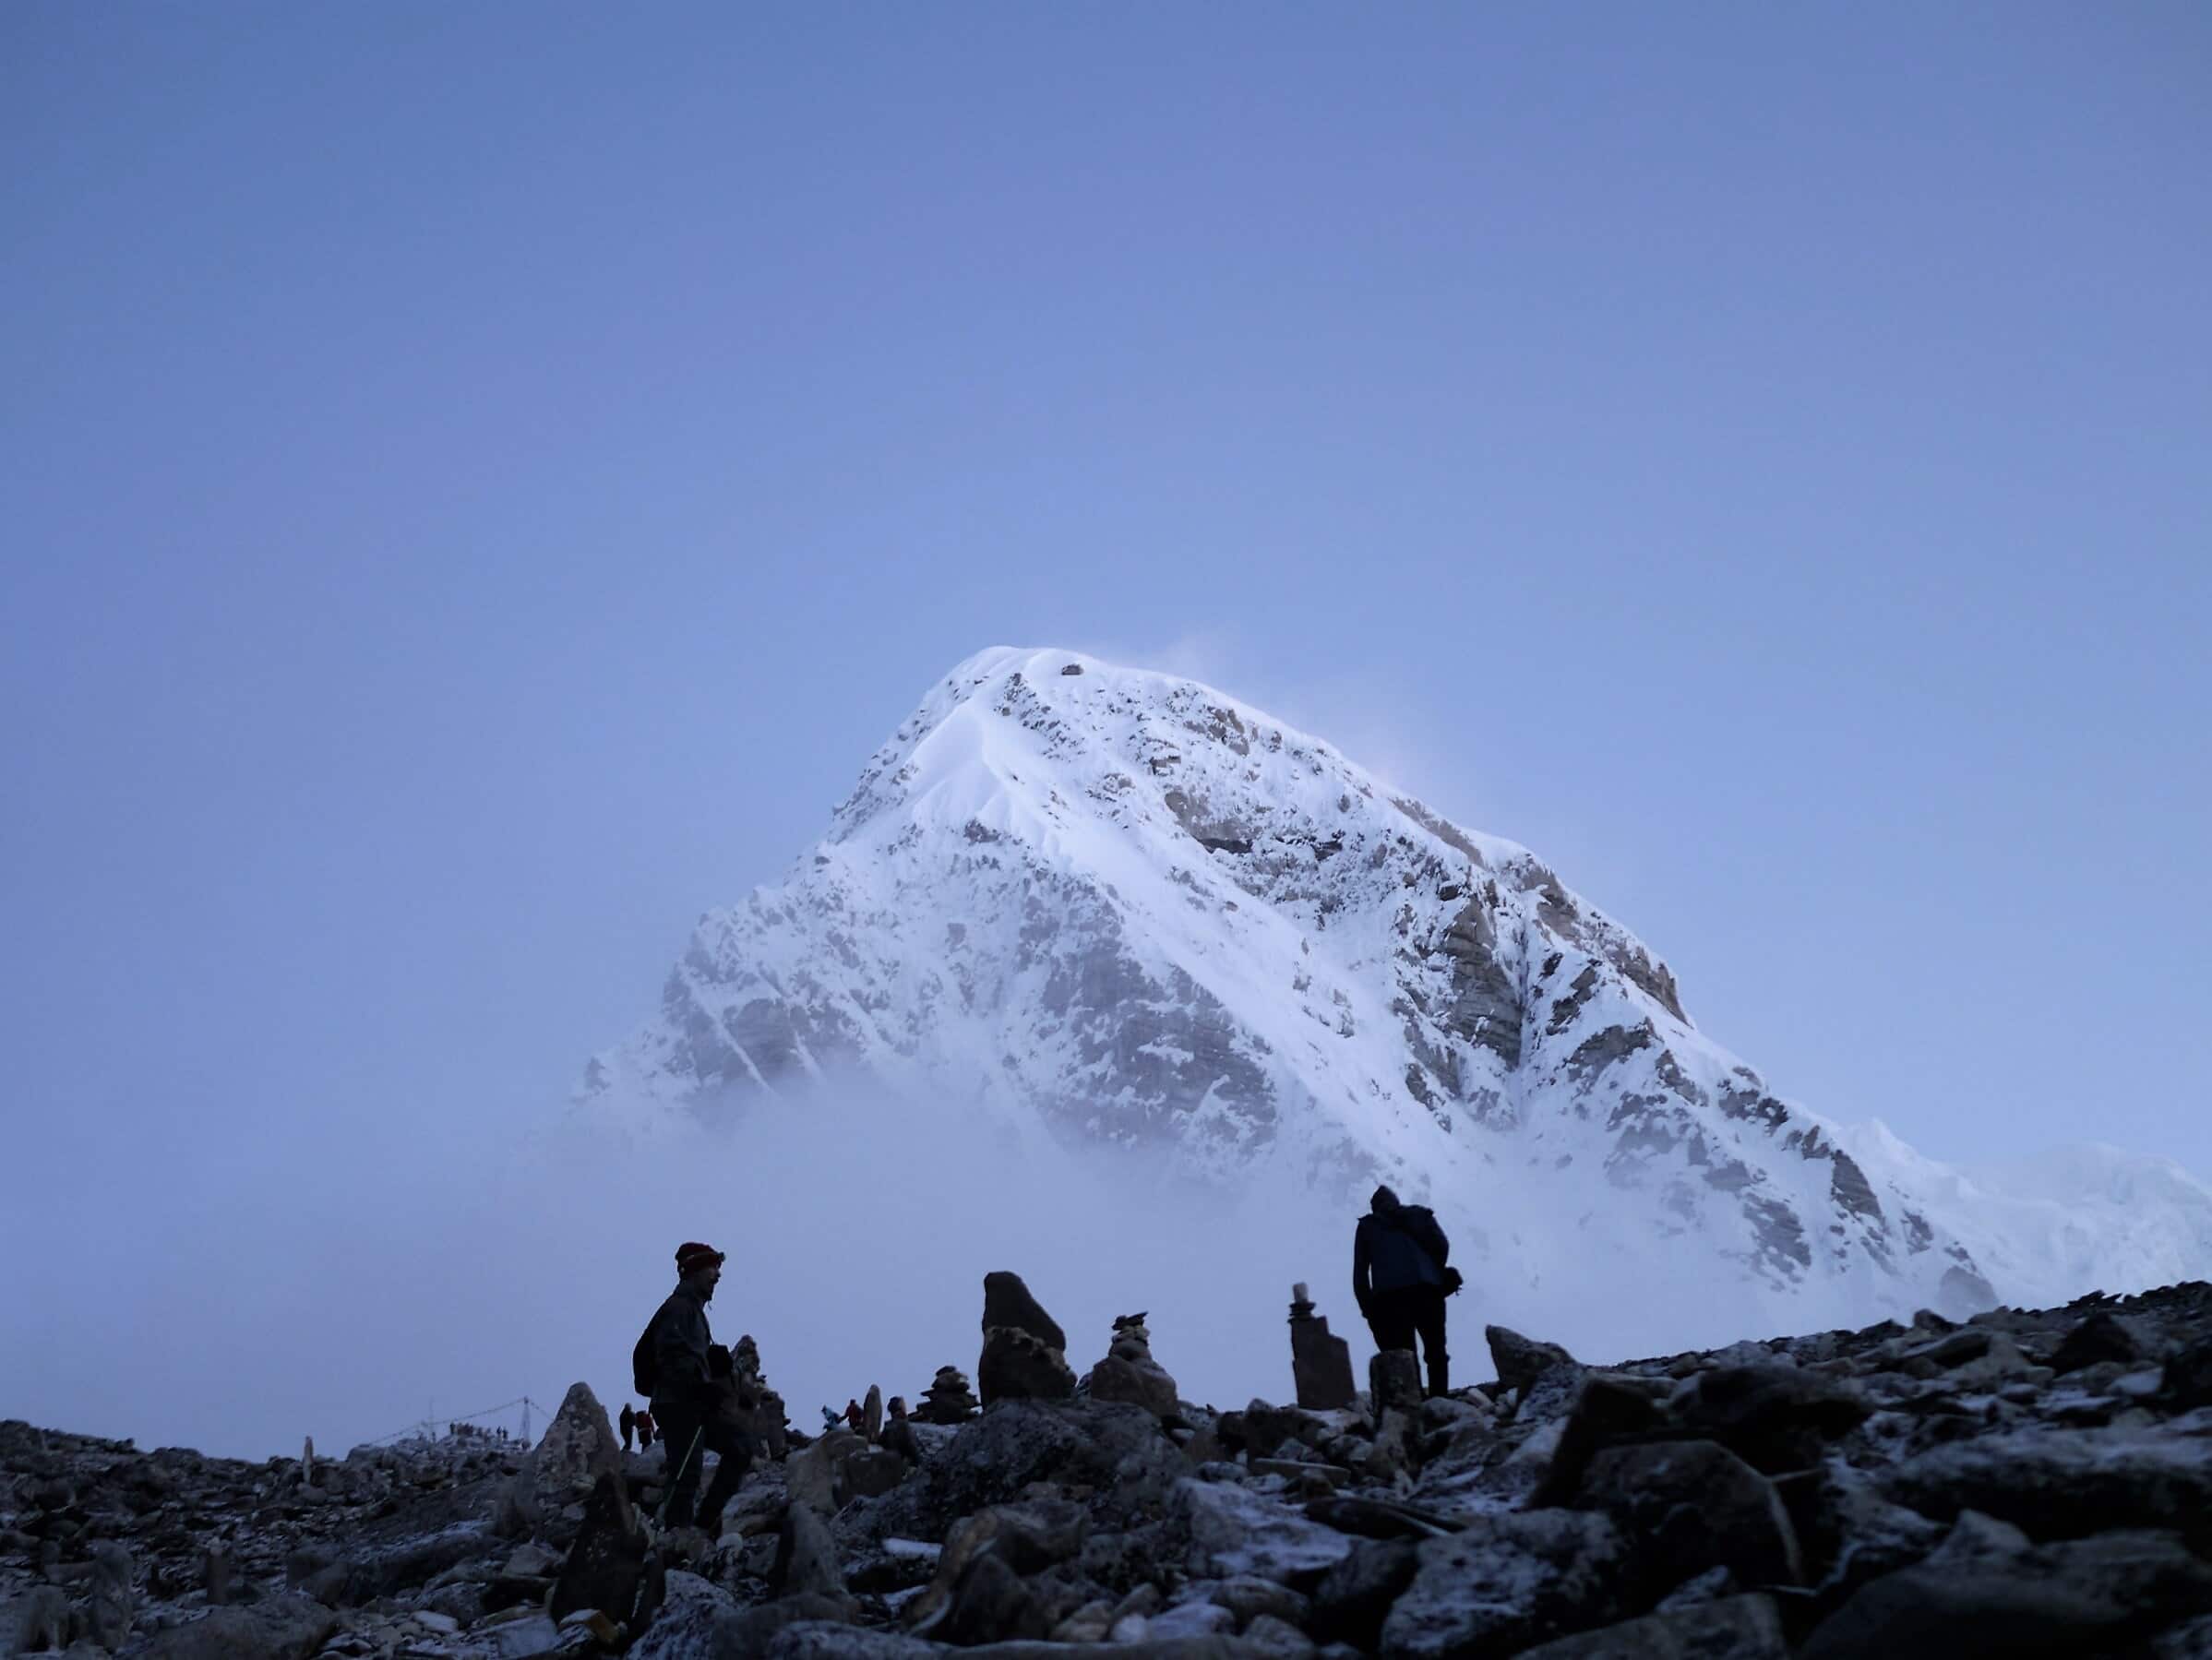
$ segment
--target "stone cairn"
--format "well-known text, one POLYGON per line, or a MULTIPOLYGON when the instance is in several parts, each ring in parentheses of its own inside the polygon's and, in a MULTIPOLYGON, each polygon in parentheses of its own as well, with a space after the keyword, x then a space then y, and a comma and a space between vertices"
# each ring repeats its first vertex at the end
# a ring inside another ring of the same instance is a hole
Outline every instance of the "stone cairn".
POLYGON ((1346 1340, 1331 1335, 1326 1318, 1316 1315, 1306 1282, 1294 1284, 1289 1316, 1296 1401, 1300 1407, 1311 1410, 1343 1409, 1356 1404, 1355 1382, 1346 1340))
POLYGON ((922 1392, 920 1407, 913 1415, 918 1421, 935 1425, 959 1425, 973 1421, 980 1409, 966 1375, 954 1366, 947 1365, 939 1369, 931 1385, 922 1392))
POLYGON ((1116 1318, 1108 1355, 1093 1367, 1085 1379, 1085 1391, 1092 1400, 1124 1402, 1141 1406, 1162 1419, 1177 1415, 1178 1401, 1176 1380, 1152 1356, 1145 1312, 1116 1318))
POLYGON ((984 1276, 985 1305, 982 1320, 984 1342, 976 1377, 984 1404, 1001 1399, 1066 1400, 1073 1396, 1077 1379, 1065 1359, 1065 1332, 1038 1302, 1017 1273, 998 1270, 984 1276))

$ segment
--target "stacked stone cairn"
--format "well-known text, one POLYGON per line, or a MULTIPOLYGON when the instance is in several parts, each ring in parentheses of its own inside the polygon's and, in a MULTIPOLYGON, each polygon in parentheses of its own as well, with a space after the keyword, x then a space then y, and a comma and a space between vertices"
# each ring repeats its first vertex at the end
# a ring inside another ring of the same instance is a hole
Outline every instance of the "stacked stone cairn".
POLYGON ((1178 1398, 1176 1381, 1152 1355, 1145 1312, 1116 1318, 1108 1355, 1095 1365, 1079 1386, 1090 1400, 1125 1402, 1141 1406, 1163 1420, 1178 1415, 1178 1398))
POLYGON ((1356 1404, 1356 1390, 1347 1341, 1331 1334, 1326 1318, 1318 1316, 1305 1282, 1294 1284, 1290 1313, 1294 1386, 1297 1405, 1308 1409, 1329 1410, 1348 1408, 1356 1404))
POLYGON ((979 1404, 973 1393, 968 1377, 953 1365, 939 1367, 930 1386, 922 1391, 919 1407, 913 1415, 918 1422, 940 1426, 957 1426, 968 1423, 977 1415, 979 1404))
MULTIPOLYGON (((1328 1410, 1256 1401, 1231 1412, 1182 1401, 1171 1417, 1115 1399, 1004 1394, 958 1427, 918 1424, 911 1459, 843 1428, 750 1475, 713 1531, 653 1525, 661 1454, 623 1454, 590 1390, 573 1387, 536 1451, 469 1436, 314 1456, 234 1462, 0 1422, 0 1650, 132 1660, 504 1660, 560 1654, 644 1660, 943 1660, 1125 1656, 1127 1660, 1907 1660, 1907 1656, 2109 1655, 2120 1660, 2212 1660, 2212 1285, 2195 1283, 2040 1311, 1996 1308, 1958 1325, 1938 1315, 1595 1368, 1555 1344, 1489 1328, 1495 1380, 1427 1401, 1395 1361, 1376 1371, 1375 1399, 1328 1410)), ((1142 1317, 1124 1317, 1109 1356, 1135 1366, 1142 1317)), ((986 1332, 1009 1330, 1007 1296, 986 1295, 986 1332)))

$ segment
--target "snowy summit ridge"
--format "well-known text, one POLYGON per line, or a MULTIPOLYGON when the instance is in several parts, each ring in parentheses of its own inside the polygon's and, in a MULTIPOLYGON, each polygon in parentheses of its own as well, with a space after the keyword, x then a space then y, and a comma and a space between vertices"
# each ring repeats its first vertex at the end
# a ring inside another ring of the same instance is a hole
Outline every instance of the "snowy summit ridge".
POLYGON ((860 1070, 936 1099, 974 1104, 1009 1129, 1071 1149, 1110 1146, 1225 1185, 1268 1171, 1328 1189, 1359 1191, 1377 1176, 1489 1226, 1489 1254, 1546 1249, 1521 1217, 1570 1217, 1576 1235, 1628 1253, 1655 1251, 1835 1316, 2072 1296, 2084 1274, 2147 1283, 2204 1273, 2212 1262, 2212 1192, 2158 1160, 2162 1224, 2124 1228, 2039 1189, 2003 1196, 1916 1154, 1877 1124, 1848 1130, 1772 1094, 1759 1074, 1698 1031, 1664 961, 1520 845, 1464 830, 1384 785, 1330 746, 1212 687, 1063 651, 991 648, 956 667, 874 756, 822 837, 780 884, 702 918, 646 1029, 587 1068, 583 1104, 640 1124, 669 1113, 715 1119, 827 1074, 860 1070))

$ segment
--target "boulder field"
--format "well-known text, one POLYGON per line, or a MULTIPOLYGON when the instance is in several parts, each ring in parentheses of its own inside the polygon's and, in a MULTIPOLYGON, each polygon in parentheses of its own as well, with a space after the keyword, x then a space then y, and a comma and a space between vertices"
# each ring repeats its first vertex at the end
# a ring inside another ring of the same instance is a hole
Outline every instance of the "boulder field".
POLYGON ((2212 1660, 2212 1285, 2194 1282, 2133 1296, 1811 1334, 1598 1367, 1502 1327, 1486 1332, 1496 1379, 1424 1401, 1404 1356, 1383 1355, 1345 1405, 1183 1402, 1143 1314, 1123 1316, 1079 1379, 1060 1330, 1011 1273, 986 1286, 979 1404, 957 1367, 937 1367, 917 1414, 788 1439, 783 1458, 760 1457, 711 1536, 656 1526, 664 1454, 623 1452, 600 1403, 579 1383, 534 1448, 474 1434, 250 1463, 0 1422, 0 1652, 220 1660, 519 1660, 532 1654, 626 1653, 636 1660, 909 1660, 957 1651, 996 1658, 1321 1656, 1904 1660, 1910 1655, 2106 1655, 2212 1660))

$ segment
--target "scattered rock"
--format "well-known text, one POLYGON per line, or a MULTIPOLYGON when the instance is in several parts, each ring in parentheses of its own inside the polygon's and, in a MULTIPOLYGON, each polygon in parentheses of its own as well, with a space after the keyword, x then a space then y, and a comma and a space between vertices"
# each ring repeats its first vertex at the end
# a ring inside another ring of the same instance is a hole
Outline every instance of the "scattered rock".
POLYGON ((586 1506, 584 1519, 555 1585, 547 1610, 556 1621, 579 1610, 596 1609, 627 1625, 633 1618, 639 1594, 646 1580, 646 1541, 622 1492, 623 1484, 611 1475, 602 1474, 586 1506))
POLYGON ((155 1635, 143 1652, 148 1660, 305 1660, 317 1652, 339 1624, 336 1614, 305 1595, 286 1594, 246 1607, 221 1607, 188 1624, 173 1627, 155 1635))
POLYGON ((1828 1444, 1853 1431, 1869 1417, 1874 1408, 1856 1387, 1845 1381, 1791 1367, 1766 1364, 1733 1366, 1700 1372, 1668 1403, 1669 1415, 1684 1433, 1717 1441, 1763 1473, 1773 1475, 1814 1467, 1822 1463, 1828 1444))
POLYGON ((2061 1377, 2100 1363, 2110 1362, 2127 1366, 2144 1358, 2147 1349, 2138 1332, 2109 1311, 2098 1310, 2086 1317, 2068 1332, 2050 1357, 2053 1372, 2061 1377))
POLYGON ((110 1651, 122 1647, 131 1631, 136 1605, 133 1587, 134 1569, 131 1554, 121 1543, 103 1541, 90 1547, 91 1572, 87 1603, 86 1623, 92 1641, 110 1651))
POLYGON ((1226 1577, 1246 1575, 1291 1583, 1316 1579, 1351 1553, 1352 1541, 1333 1529, 1316 1523, 1273 1498, 1233 1484, 1218 1484, 1185 1479, 1176 1484, 1175 1512, 1190 1530, 1190 1570, 1202 1576, 1226 1577))
POLYGON ((1519 1391, 1524 1396, 1542 1374, 1557 1367, 1579 1367, 1569 1352, 1557 1344, 1532 1340, 1500 1325, 1486 1326, 1486 1336, 1502 1389, 1519 1391))
POLYGON ((1389 1609, 1412 1581, 1420 1565, 1417 1546, 1412 1540, 1381 1541, 1364 1540, 1354 1545, 1345 1557, 1323 1574, 1311 1593, 1309 1630, 1320 1639, 1345 1643, 1364 1652, 1374 1649, 1389 1609))
POLYGON ((1477 1518, 1465 1533, 1420 1544, 1417 1573, 1382 1624, 1380 1653, 1393 1660, 1503 1654, 1563 1635, 1608 1623, 1620 1614, 1621 1587, 1629 1568, 1629 1548, 1611 1521, 1600 1513, 1540 1511, 1477 1518))
POLYGON ((1523 1660, 1787 1660, 1788 1650, 1779 1616, 1772 1597, 1758 1594, 1730 1597, 1652 1615, 1522 1650, 1523 1660))
POLYGON ((1637 1543, 1644 1564, 1664 1585, 1673 1585, 1716 1567, 1727 1567, 1740 1583, 1752 1586, 1798 1585, 1803 1581, 1803 1565, 1793 1525, 1772 1482, 1725 1448, 1713 1441, 1670 1441, 1602 1451, 1592 1460, 1581 1484, 1579 1503, 1606 1511, 1637 1543))
POLYGON ((1890 1660, 1898 1654, 1957 1653, 2054 1655, 2101 1651, 2212 1606, 2212 1572, 2172 1533, 2124 1531, 2038 1548, 2016 1527, 1968 1511, 1926 1562, 1883 1576, 1864 1586, 1811 1634, 1803 1652, 1808 1660, 1890 1660))
POLYGON ((2066 1538, 2114 1528, 2177 1527, 2200 1545, 2212 1545, 2212 1440, 2167 1435, 2114 1436, 2098 1430, 2036 1428, 2009 1431, 1936 1447, 1891 1471, 1881 1483, 1883 1495, 1937 1520, 1949 1521, 1969 1508, 2014 1523, 2036 1539, 2066 1538))
POLYGON ((2162 1372, 2162 1395, 2170 1410, 2180 1412, 2212 1405, 2212 1337, 2192 1343, 2167 1360, 2162 1372))
POLYGON ((810 1506, 794 1503, 787 1510, 769 1582, 776 1596, 810 1594, 840 1602, 847 1595, 834 1541, 823 1518, 810 1506))

